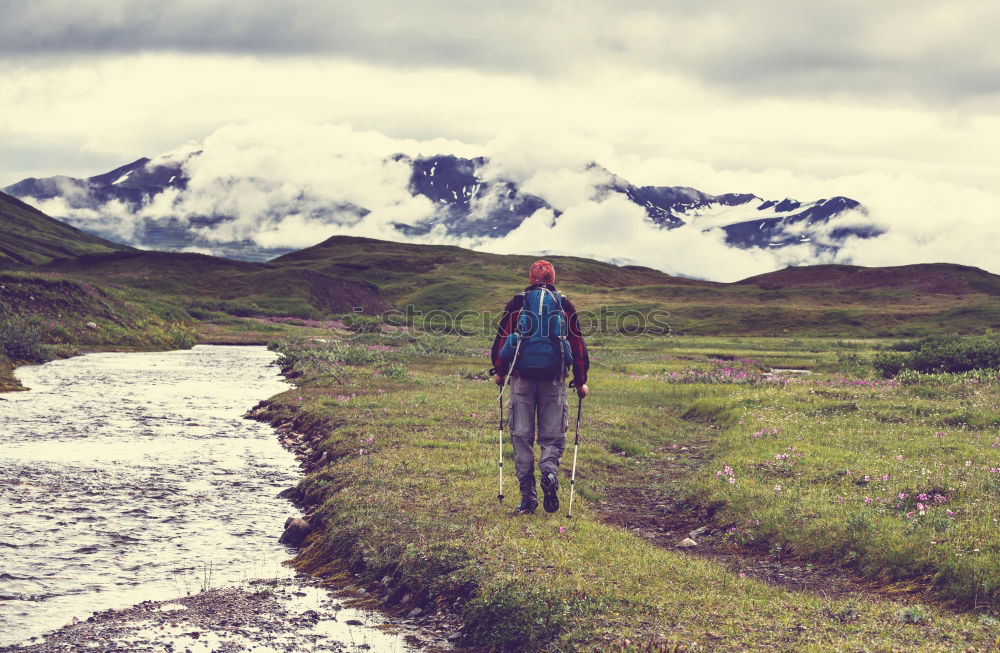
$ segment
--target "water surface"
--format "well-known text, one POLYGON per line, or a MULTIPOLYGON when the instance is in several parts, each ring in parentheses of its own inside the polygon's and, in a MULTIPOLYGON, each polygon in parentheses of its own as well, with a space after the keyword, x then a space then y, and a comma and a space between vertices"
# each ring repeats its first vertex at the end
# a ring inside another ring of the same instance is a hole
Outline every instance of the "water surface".
POLYGON ((287 578, 293 573, 280 563, 290 555, 277 541, 285 518, 295 510, 276 494, 297 482, 298 468, 294 456, 279 446, 270 427, 241 417, 254 404, 287 388, 272 363, 275 355, 263 348, 198 346, 191 350, 160 353, 99 353, 17 370, 17 376, 31 391, 0 396, 0 646, 23 640, 99 610, 125 607, 146 599, 164 599, 257 578, 287 578))

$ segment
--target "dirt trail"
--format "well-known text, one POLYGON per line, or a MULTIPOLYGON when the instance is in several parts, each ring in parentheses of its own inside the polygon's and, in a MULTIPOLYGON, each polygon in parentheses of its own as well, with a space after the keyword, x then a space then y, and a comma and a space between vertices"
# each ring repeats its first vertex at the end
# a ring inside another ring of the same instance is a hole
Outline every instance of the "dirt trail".
POLYGON ((728 568, 734 573, 754 578, 773 586, 835 599, 846 598, 868 601, 892 599, 934 604, 949 607, 934 597, 928 584, 916 582, 890 584, 878 579, 865 578, 855 570, 827 562, 803 560, 780 549, 759 550, 728 540, 724 536, 727 525, 715 522, 707 509, 686 504, 670 494, 670 489, 682 485, 695 469, 705 463, 712 432, 705 427, 685 445, 663 450, 661 460, 637 473, 634 467, 624 471, 618 478, 631 479, 629 484, 607 488, 596 511, 603 521, 630 531, 656 545, 714 561, 728 568), (697 545, 681 549, 678 544, 693 533, 697 545))

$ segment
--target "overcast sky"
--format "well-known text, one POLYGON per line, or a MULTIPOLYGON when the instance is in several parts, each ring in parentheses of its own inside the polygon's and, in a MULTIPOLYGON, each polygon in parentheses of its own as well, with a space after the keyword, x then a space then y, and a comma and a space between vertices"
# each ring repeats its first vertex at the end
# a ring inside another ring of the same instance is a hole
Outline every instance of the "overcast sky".
POLYGON ((345 126, 408 145, 414 152, 505 153, 509 166, 556 168, 592 158, 637 184, 690 185, 710 193, 737 192, 805 199, 847 194, 865 203, 878 223, 909 229, 904 240, 868 248, 861 263, 954 259, 985 267, 996 255, 976 246, 986 236, 999 235, 995 208, 1000 197, 1000 41, 993 33, 1000 20, 1000 4, 992 0, 803 2, 797 0, 515 1, 500 3, 388 0, 349 3, 327 0, 0 0, 0 187, 28 176, 94 175, 142 156, 154 156, 191 140, 201 142, 227 125, 345 126))

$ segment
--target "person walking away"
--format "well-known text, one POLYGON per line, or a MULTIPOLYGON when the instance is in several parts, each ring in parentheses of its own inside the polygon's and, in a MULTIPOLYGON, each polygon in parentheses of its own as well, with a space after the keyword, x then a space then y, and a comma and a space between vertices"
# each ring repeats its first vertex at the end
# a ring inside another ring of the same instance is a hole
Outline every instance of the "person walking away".
POLYGON ((539 259, 530 268, 528 286, 508 302, 499 323, 491 354, 493 380, 500 386, 510 376, 510 396, 508 404, 508 425, 514 449, 515 468, 522 499, 514 514, 530 514, 536 510, 538 503, 534 472, 534 446, 536 438, 540 449, 539 467, 544 509, 550 513, 558 510, 558 475, 560 459, 564 450, 569 419, 566 378, 571 369, 573 375, 568 387, 574 388, 581 401, 588 393, 587 380, 589 357, 574 304, 555 289, 555 271, 552 263, 539 259))

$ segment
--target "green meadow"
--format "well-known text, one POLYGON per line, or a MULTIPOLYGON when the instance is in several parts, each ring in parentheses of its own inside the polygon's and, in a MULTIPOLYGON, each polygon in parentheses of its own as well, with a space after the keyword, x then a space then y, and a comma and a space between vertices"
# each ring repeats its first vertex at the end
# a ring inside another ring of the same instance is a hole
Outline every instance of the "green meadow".
POLYGON ((592 396, 584 401, 574 518, 565 518, 571 448, 563 456, 562 511, 515 518, 510 513, 517 501, 511 446, 504 441, 506 502, 499 504, 498 388, 488 379, 488 332, 533 259, 341 236, 262 264, 197 255, 139 251, 85 235, 0 193, 0 391, 19 389, 13 367, 96 350, 174 349, 201 343, 273 344, 293 388, 253 411, 278 426, 281 439, 308 458, 303 479, 293 494, 317 527, 293 564, 334 582, 351 572, 369 583, 369 601, 400 610, 448 610, 462 617, 465 644, 497 650, 587 651, 785 650, 789 651, 996 650, 1000 647, 1000 418, 997 410, 1000 367, 1000 277, 975 268, 946 264, 872 268, 832 265, 789 268, 728 284, 674 277, 649 268, 554 256, 559 286, 603 333, 590 337, 592 396), (979 334, 968 338, 916 339, 944 333, 979 334), (676 546, 693 531, 698 545, 682 550, 676 546), (631 328, 651 335, 628 338, 631 328))
POLYGON ((285 340, 273 344, 296 387, 274 398, 256 416, 292 428, 314 459, 296 494, 320 525, 294 562, 301 570, 334 578, 348 570, 361 575, 388 604, 452 610, 462 615, 466 643, 500 649, 660 651, 691 650, 988 650, 996 645, 1000 624, 993 616, 1000 600, 1000 538, 997 527, 1000 469, 996 372, 905 375, 898 380, 882 378, 869 363, 894 345, 893 340, 599 336, 591 339, 591 396, 584 403, 573 519, 566 519, 571 445, 564 458, 560 512, 517 517, 509 513, 517 501, 510 446, 505 444, 505 503, 498 504, 497 387, 485 378, 487 339, 406 332, 351 334, 324 342, 285 340), (710 527, 700 544, 737 561, 743 556, 799 569, 818 568, 860 590, 855 593, 808 591, 738 573, 718 559, 674 547, 683 535, 656 541, 614 525, 631 510, 648 519, 653 507, 617 503, 617 498, 639 493, 660 505, 664 525, 680 519, 710 527))

